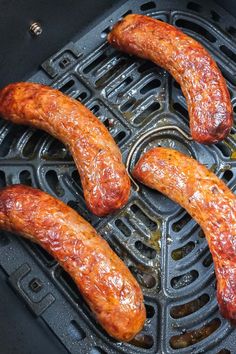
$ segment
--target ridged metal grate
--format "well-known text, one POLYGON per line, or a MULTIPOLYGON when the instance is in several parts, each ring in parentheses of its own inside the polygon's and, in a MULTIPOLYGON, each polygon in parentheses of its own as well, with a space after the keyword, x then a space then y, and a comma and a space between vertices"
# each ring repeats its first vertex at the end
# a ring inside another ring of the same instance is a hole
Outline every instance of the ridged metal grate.
MULTIPOLYGON (((0 186, 17 183, 21 183, 38 187, 59 198, 76 210, 97 228, 127 265, 138 280, 143 289, 147 311, 147 321, 141 334, 130 344, 119 343, 109 338, 95 322, 89 310, 71 279, 49 255, 39 247, 5 232, 1 232, 0 243, 0 264, 8 275, 10 283, 25 300, 36 315, 41 317, 71 353, 101 354, 106 353, 205 353, 224 354, 235 353, 236 333, 230 325, 219 313, 215 294, 215 274, 211 256, 203 233, 199 227, 183 209, 159 193, 142 186, 139 192, 133 190, 128 204, 117 214, 103 219, 93 216, 86 210, 79 177, 70 154, 60 142, 43 132, 26 127, 13 125, 0 120, 0 186)), ((175 25, 198 40, 208 49, 219 65, 227 81, 234 107, 236 107, 236 20, 213 3, 202 4, 195 1, 155 1, 128 1, 119 9, 83 37, 71 42, 44 63, 38 72, 28 80, 48 84, 81 101, 100 118, 112 134, 122 151, 125 160, 131 147, 143 133, 158 127, 173 125, 188 133, 188 116, 186 103, 179 86, 164 70, 146 61, 118 52, 107 44, 105 38, 111 27, 119 18, 131 12, 147 14, 175 25)), ((234 190, 236 189, 236 127, 226 140, 213 146, 204 146, 187 140, 177 130, 169 129, 148 136, 138 147, 133 156, 131 167, 142 153, 153 146, 169 146, 192 156, 212 170, 234 190)))

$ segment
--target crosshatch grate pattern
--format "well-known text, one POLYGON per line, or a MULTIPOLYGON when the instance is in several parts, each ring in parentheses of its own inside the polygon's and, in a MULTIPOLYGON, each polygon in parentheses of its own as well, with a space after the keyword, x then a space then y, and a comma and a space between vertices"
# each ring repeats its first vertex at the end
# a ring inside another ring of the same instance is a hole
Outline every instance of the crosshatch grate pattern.
MULTIPOLYGON (((76 210, 97 228, 117 253, 123 259, 142 287, 147 311, 147 321, 141 334, 129 344, 118 343, 107 336, 95 322, 89 309, 81 297, 74 283, 53 258, 39 247, 5 232, 1 232, 0 243, 0 265, 8 275, 12 286, 22 295, 22 291, 27 294, 25 300, 36 315, 41 317, 70 352, 98 354, 109 353, 207 353, 221 354, 235 353, 236 332, 219 313, 215 293, 215 279, 213 263, 203 232, 184 210, 161 194, 142 187, 138 193, 133 190, 128 204, 119 212, 103 219, 93 216, 86 210, 79 176, 70 153, 62 143, 42 131, 12 124, 0 120, 0 186, 21 183, 40 188, 59 198, 76 210)), ((75 39, 42 64, 41 69, 28 80, 45 83, 82 102, 98 116, 108 129, 121 149, 125 160, 131 146, 143 132, 159 126, 176 125, 188 133, 188 114, 185 100, 178 84, 162 69, 146 61, 120 53, 108 45, 105 38, 111 27, 118 19, 129 13, 143 13, 173 24, 198 40, 210 51, 220 67, 227 81, 234 107, 236 107, 236 50, 236 20, 219 7, 208 2, 204 6, 196 1, 168 1, 150 1, 129 1, 82 38, 75 39)), ((133 157, 132 166, 143 152, 153 146, 169 146, 194 157, 213 171, 235 191, 236 185, 236 126, 225 141, 210 147, 187 141, 175 130, 167 130, 151 136, 139 146, 133 157)))

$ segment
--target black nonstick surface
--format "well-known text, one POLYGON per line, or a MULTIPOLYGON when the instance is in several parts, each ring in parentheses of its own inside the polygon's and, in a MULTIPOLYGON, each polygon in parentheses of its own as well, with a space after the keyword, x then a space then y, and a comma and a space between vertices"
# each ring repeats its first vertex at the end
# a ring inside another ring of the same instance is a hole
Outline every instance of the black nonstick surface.
MULTIPOLYGON (((219 313, 216 297, 214 268, 205 237, 200 228, 182 208, 162 195, 142 186, 138 192, 133 188, 129 202, 120 212, 105 218, 98 218, 90 214, 85 207, 79 176, 70 154, 61 143, 44 132, 22 126, 18 126, 0 120, 0 186, 21 183, 37 187, 59 198, 76 210, 98 230, 135 275, 143 289, 147 311, 147 321, 141 334, 130 344, 119 343, 108 337, 94 319, 71 279, 53 259, 38 246, 6 232, 0 233, 0 352, 5 354, 14 353, 84 353, 88 354, 121 353, 198 353, 231 354, 236 353, 236 331, 219 313)), ((107 45, 106 36, 113 24, 127 13, 144 13, 175 25, 202 43, 216 60, 226 79, 231 94, 232 104, 236 106, 236 20, 231 14, 211 1, 128 1, 98 23, 82 36, 78 35, 42 64, 34 75, 26 78, 29 81, 48 84, 81 101, 104 122, 120 147, 125 161, 131 148, 144 132, 150 133, 136 149, 131 161, 133 166, 142 152, 153 146, 169 146, 192 156, 212 170, 229 185, 232 190, 236 190, 236 128, 234 127, 225 141, 212 146, 204 146, 186 139, 176 126, 189 135, 188 118, 186 103, 179 86, 167 72, 151 63, 121 53, 107 45), (173 126, 159 132, 152 132, 157 127, 173 126)))

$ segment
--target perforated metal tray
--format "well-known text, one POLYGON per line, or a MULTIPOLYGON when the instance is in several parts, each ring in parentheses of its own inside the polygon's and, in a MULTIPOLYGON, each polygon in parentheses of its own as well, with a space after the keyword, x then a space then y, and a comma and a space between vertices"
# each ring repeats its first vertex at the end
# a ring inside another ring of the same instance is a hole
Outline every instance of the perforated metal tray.
MULTIPOLYGON (((79 176, 70 154, 60 142, 43 132, 26 127, 13 125, 0 120, 0 186, 21 183, 40 188, 59 198, 76 210, 90 222, 104 237, 132 271, 142 286, 148 317, 142 333, 130 344, 119 343, 108 337, 96 322, 70 278, 53 259, 38 246, 5 232, 0 233, 0 264, 14 290, 28 305, 35 315, 35 321, 44 321, 58 339, 70 353, 208 353, 221 354, 236 353, 236 332, 219 313, 215 293, 215 281, 214 268, 205 238, 199 227, 182 208, 162 195, 142 186, 138 192, 133 188, 129 202, 120 212, 102 219, 91 215, 85 207, 79 176)), ((157 133, 151 133, 154 128, 172 125, 189 133, 186 103, 179 86, 164 70, 146 61, 120 53, 106 44, 106 36, 113 24, 127 13, 144 13, 175 25, 202 43, 210 52, 217 62, 227 80, 233 105, 236 101, 236 20, 217 5, 208 1, 204 4, 196 1, 149 1, 128 1, 120 8, 83 37, 75 39, 42 64, 40 70, 28 81, 39 82, 52 86, 81 101, 104 122, 120 147, 125 161, 130 149, 144 132, 151 132, 136 149, 131 162, 131 167, 143 151, 157 145, 172 147, 192 156, 212 170, 235 191, 236 185, 236 128, 232 129, 229 137, 225 141, 213 146, 204 146, 188 140, 179 132, 170 128, 157 133)))

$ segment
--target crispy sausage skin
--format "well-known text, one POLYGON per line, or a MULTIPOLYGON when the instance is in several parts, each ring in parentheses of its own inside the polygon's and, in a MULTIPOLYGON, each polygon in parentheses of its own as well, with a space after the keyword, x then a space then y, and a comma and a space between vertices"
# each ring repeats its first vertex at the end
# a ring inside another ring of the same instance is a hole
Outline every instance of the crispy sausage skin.
POLYGON ((8 85, 0 91, 0 116, 17 124, 25 124, 42 129, 59 139, 68 146, 72 154, 78 169, 80 175, 87 207, 95 214, 99 216, 103 216, 120 208, 127 202, 130 191, 130 181, 125 169, 119 149, 111 136, 103 124, 84 106, 76 100, 66 96, 57 90, 39 84, 23 82, 8 85))
POLYGON ((138 284, 126 266, 112 250, 104 239, 96 233, 95 229, 73 210, 62 202, 47 194, 37 189, 21 185, 13 185, 0 190, 0 228, 19 234, 37 243, 50 253, 70 275, 75 282, 84 298, 100 323, 107 333, 118 340, 129 341, 142 329, 145 319, 145 310, 142 292, 138 284))
POLYGON ((217 281, 217 296, 220 309, 223 316, 234 321, 236 318, 236 197, 231 191, 219 178, 206 168, 195 160, 175 150, 160 147, 152 149, 145 153, 138 162, 133 171, 133 175, 137 180, 146 185, 161 192, 179 204, 199 223, 205 234, 213 257, 217 281))
POLYGON ((226 137, 233 125, 232 107, 228 90, 224 79, 215 62, 206 50, 202 45, 173 26, 158 20, 142 15, 131 14, 127 16, 121 21, 116 24, 108 36, 108 40, 111 45, 127 53, 136 55, 142 58, 150 60, 167 70, 181 86, 184 95, 187 101, 188 109, 190 120, 190 128, 193 139, 201 143, 209 144, 218 142, 226 137))

